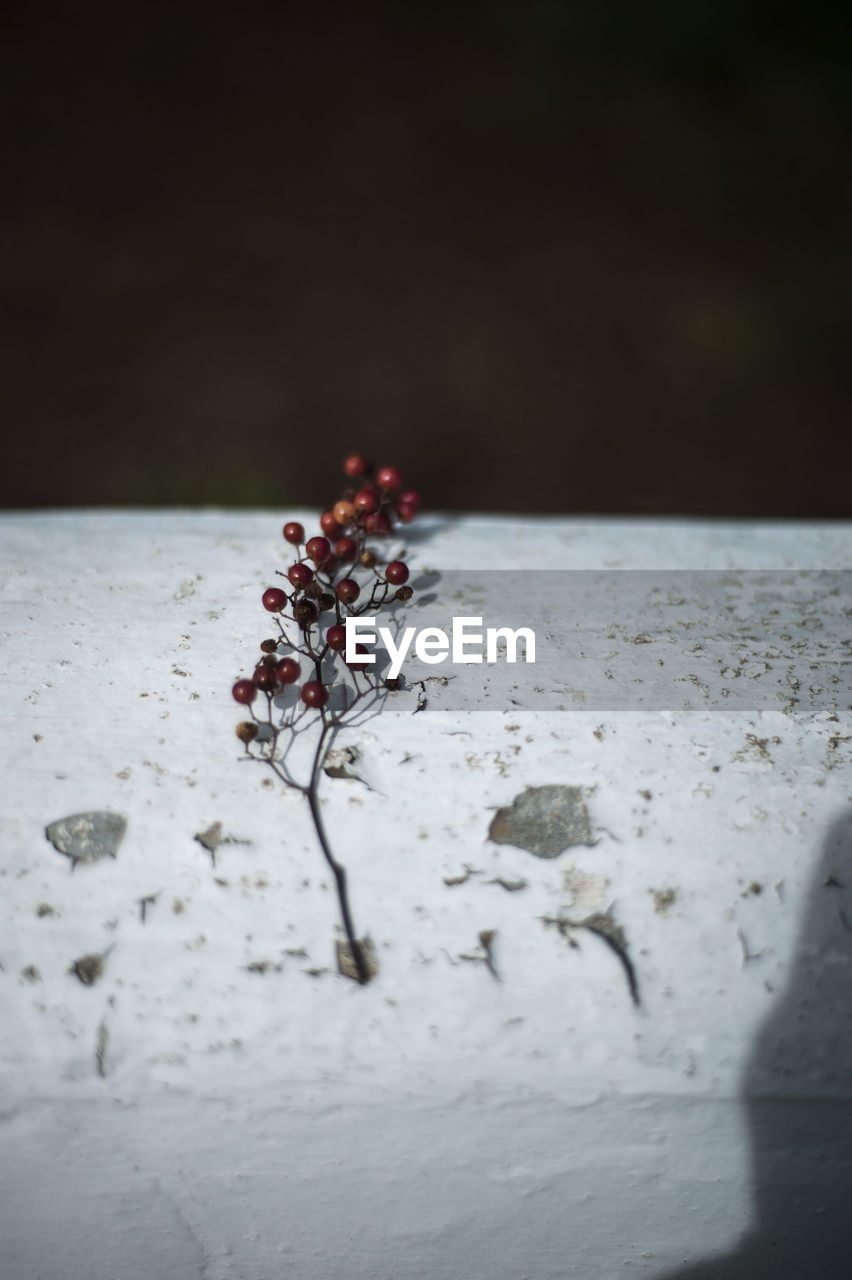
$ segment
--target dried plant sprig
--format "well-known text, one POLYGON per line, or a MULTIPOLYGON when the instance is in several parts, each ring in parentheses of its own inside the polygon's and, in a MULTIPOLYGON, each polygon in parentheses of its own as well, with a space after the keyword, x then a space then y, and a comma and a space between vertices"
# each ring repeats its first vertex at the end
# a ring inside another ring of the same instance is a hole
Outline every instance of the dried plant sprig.
POLYGON ((269 766, 283 784, 306 798, 320 847, 335 880, 342 924, 358 983, 366 984, 376 969, 369 961, 368 942, 357 938, 349 903, 346 870, 333 854, 322 819, 318 790, 324 762, 337 731, 352 719, 353 710, 367 699, 381 697, 387 687, 399 687, 396 681, 384 681, 368 669, 366 646, 358 644, 347 659, 345 618, 375 612, 388 604, 408 601, 413 594, 407 562, 397 558, 385 563, 371 542, 385 540, 397 524, 414 521, 421 503, 418 492, 405 488, 398 468, 386 465, 374 471, 361 454, 352 454, 344 460, 343 471, 353 483, 320 517, 321 534, 306 539, 304 526, 295 520, 284 524, 283 539, 299 553, 285 571, 276 571, 287 586, 269 586, 262 594, 263 607, 274 616, 278 634, 261 642, 261 656, 251 677, 237 679, 231 691, 236 702, 247 708, 252 719, 239 723, 236 731, 249 758, 269 766), (319 732, 306 782, 297 780, 286 761, 298 736, 311 728, 319 732), (309 677, 300 685, 298 698, 280 704, 283 695, 303 679, 303 661, 309 677), (260 716, 255 709, 258 699, 264 711, 260 716))

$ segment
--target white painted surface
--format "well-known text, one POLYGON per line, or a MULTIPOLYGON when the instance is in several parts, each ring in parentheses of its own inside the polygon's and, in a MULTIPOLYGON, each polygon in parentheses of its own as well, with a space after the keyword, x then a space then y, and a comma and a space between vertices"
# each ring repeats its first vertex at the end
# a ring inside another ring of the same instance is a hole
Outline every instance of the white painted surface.
MULTIPOLYGON (((0 1204, 8 1280, 205 1276, 207 1280, 489 1276, 501 1280, 660 1275, 729 1249, 718 1275, 807 1275, 781 1228, 798 1217, 817 1274, 830 1275, 848 1230, 836 1189, 851 1182, 852 1039, 849 1007, 852 865, 848 835, 852 711, 841 699, 813 714, 577 710, 561 714, 440 711, 440 693, 419 716, 403 693, 337 744, 357 743, 372 791, 353 781, 324 779, 322 793, 331 842, 349 872, 356 924, 377 943, 382 973, 364 990, 333 972, 336 906, 303 803, 239 756, 230 683, 249 669, 268 626, 258 598, 284 560, 280 523, 309 513, 84 512, 6 515, 0 520, 2 637, 2 1064, 4 1109, 0 1204), (599 842, 548 861, 486 840, 490 817, 528 785, 582 786, 599 842), (129 828, 116 861, 70 869, 43 837, 46 823, 91 808, 125 813, 129 828), (632 1007, 617 957, 586 932, 576 948, 540 923, 540 916, 611 909, 624 930, 640 977, 642 1009, 632 1007), (77 956, 111 947, 100 983, 84 988, 67 970, 77 956), (462 960, 483 928, 495 929, 499 984, 481 964, 462 960), (215 864, 193 837, 216 820, 239 842, 221 846, 215 864), (99 1026, 108 1029, 104 1079, 94 1069, 99 1026), (491 883, 497 876, 528 881, 517 894, 491 883), (137 900, 157 893, 143 925, 137 900), (765 1106, 740 1094, 784 1094, 765 1106), (479 874, 448 888, 466 864, 479 874), (676 891, 666 911, 654 892, 676 891)), ((411 564, 426 568, 847 568, 852 550, 851 526, 432 518, 411 537, 411 564)))

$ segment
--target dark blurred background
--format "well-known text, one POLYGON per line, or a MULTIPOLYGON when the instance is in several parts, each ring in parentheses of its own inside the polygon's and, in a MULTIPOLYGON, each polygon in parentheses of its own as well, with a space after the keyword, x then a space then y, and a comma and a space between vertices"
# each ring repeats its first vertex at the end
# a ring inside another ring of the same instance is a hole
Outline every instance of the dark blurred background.
POLYGON ((7 4, 0 57, 6 138, 2 208, 2 417, 5 429, 0 504, 315 504, 337 494, 340 456, 354 448, 401 467, 432 509, 850 517, 852 291, 851 10, 838 4, 691 0, 651 3, 293 4, 122 4, 7 4))

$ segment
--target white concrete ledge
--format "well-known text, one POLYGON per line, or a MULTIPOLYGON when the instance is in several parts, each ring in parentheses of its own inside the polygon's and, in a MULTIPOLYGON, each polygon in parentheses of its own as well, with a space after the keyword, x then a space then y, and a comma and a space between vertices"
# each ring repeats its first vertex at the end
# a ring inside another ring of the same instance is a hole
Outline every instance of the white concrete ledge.
MULTIPOLYGON (((375 941, 381 972, 363 989, 335 972, 336 901, 303 802, 240 755, 231 682, 250 671, 269 622, 259 598, 285 560, 280 523, 311 513, 81 511, 0 516, 0 601, 3 641, 0 985, 4 1113, 0 1213, 10 1280, 158 1276, 412 1279, 662 1276, 689 1262, 692 1276, 845 1276, 852 1149, 852 719, 848 681, 850 629, 842 575, 803 618, 789 602, 790 649, 773 660, 780 671, 803 636, 826 647, 819 694, 752 712, 698 704, 687 689, 680 705, 538 712, 498 702, 472 714, 438 691, 419 715, 413 693, 400 693, 337 742, 356 746, 365 780, 323 779, 323 811, 335 851, 348 869, 356 924, 375 941), (548 860, 487 838, 493 815, 531 786, 579 787, 594 840, 548 860), (128 824, 116 858, 71 868, 44 836, 47 823, 90 809, 117 812, 128 824), (618 954, 594 930, 548 927, 542 918, 582 921, 607 912, 623 933, 641 993, 636 1007, 618 954), (103 974, 88 986, 68 969, 85 954, 104 954, 103 974), (193 837, 218 822, 228 841, 212 855, 193 837), (496 976, 477 956, 481 931, 493 931, 496 976)), ((430 517, 411 528, 410 561, 418 570, 657 569, 843 571, 852 563, 852 526, 430 517)))

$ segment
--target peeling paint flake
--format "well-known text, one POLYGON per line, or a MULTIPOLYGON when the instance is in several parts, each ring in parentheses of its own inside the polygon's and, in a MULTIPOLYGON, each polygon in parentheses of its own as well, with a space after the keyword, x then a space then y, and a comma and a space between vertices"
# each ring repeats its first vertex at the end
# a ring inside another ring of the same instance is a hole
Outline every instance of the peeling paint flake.
POLYGON ((572 786, 550 785, 539 787, 528 787, 514 798, 511 807, 499 809, 490 824, 489 838, 499 844, 510 844, 524 849, 541 858, 554 858, 572 846, 594 845, 589 816, 580 787, 572 786))
POLYGON ((78 862, 94 862, 106 857, 116 858, 119 845, 126 831, 127 820, 121 815, 105 811, 92 811, 68 816, 50 824, 45 828, 45 835, 57 850, 72 860, 72 868, 78 862))

